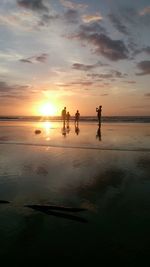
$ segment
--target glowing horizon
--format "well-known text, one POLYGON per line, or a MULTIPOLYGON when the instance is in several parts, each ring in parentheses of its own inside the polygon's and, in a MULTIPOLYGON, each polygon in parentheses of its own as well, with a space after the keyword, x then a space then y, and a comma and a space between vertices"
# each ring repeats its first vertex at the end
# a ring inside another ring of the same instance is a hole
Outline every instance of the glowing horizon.
POLYGON ((148 57, 150 54, 149 15, 149 0, 135 1, 126 0, 123 4, 122 0, 110 1, 70 0, 72 1, 60 0, 51 1, 43 0, 32 0, 16 0, 12 2, 11 0, 1 0, 0 21, 1 26, 0 31, 3 39, 0 45, 0 57, 1 61, 0 72, 0 116, 9 116, 13 115, 30 116, 34 115, 49 116, 55 115, 58 116, 65 105, 72 116, 78 108, 82 116, 92 116, 96 115, 95 110, 97 106, 102 105, 103 109, 102 116, 125 115, 143 116, 150 115, 150 109, 149 100, 150 94, 149 87, 150 61, 148 57))

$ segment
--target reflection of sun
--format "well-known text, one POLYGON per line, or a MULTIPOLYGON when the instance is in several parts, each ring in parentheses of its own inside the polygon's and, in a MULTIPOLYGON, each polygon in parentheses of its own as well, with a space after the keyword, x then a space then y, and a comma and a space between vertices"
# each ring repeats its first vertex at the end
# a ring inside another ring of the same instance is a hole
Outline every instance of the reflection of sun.
POLYGON ((47 122, 43 122, 43 127, 45 130, 46 136, 46 140, 49 141, 50 139, 50 131, 52 127, 52 126, 51 122, 45 121, 47 122))
POLYGON ((52 116, 56 114, 56 107, 49 103, 44 103, 46 104, 41 105, 39 109, 39 113, 43 116, 52 116))
POLYGON ((43 122, 43 127, 48 133, 49 131, 52 127, 52 123, 48 121, 44 121, 46 122, 43 122))

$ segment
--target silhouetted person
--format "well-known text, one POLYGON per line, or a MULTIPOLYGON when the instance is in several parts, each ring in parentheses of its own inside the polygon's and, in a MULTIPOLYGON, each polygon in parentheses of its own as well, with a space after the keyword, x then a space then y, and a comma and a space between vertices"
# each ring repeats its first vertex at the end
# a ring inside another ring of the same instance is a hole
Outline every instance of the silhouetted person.
POLYGON ((80 130, 78 126, 78 125, 75 124, 75 132, 78 136, 80 130))
POLYGON ((97 115, 98 119, 99 125, 101 125, 101 118, 102 110, 102 106, 100 104, 99 108, 96 108, 97 115))
POLYGON ((70 117, 70 113, 68 111, 66 115, 67 124, 67 128, 69 128, 70 117))
POLYGON ((63 125, 65 128, 66 115, 66 107, 64 107, 63 111, 62 109, 62 115, 63 125))
POLYGON ((75 125, 77 125, 78 126, 80 115, 79 111, 77 109, 77 112, 75 114, 75 125))
POLYGON ((96 135, 96 138, 100 139, 98 140, 101 141, 101 126, 99 125, 96 135))

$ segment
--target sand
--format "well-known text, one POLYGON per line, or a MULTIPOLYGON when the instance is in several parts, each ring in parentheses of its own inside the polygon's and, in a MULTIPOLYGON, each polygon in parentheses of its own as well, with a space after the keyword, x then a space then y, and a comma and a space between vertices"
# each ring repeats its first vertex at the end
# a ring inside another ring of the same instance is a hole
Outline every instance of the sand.
POLYGON ((10 264, 14 262, 16 266, 24 266, 42 263, 48 260, 56 264, 68 262, 70 266, 92 263, 95 267, 98 260, 102 265, 115 263, 119 266, 136 266, 140 262, 149 262, 149 252, 148 248, 150 244, 149 233, 150 215, 149 211, 150 203, 150 182, 149 178, 150 168, 150 146, 149 142, 150 130, 150 124, 108 123, 102 124, 97 137, 98 124, 83 122, 79 124, 78 135, 72 122, 69 129, 63 130, 61 122, 0 122, 0 199, 10 201, 11 204, 0 204, 0 236, 1 258, 10 264), (78 213, 78 218, 84 218, 86 222, 58 216, 50 215, 23 207, 28 204, 55 205, 85 208, 86 211, 78 213), (36 129, 42 130, 40 134, 35 134, 36 129), (19 264, 24 256, 26 261, 19 264))

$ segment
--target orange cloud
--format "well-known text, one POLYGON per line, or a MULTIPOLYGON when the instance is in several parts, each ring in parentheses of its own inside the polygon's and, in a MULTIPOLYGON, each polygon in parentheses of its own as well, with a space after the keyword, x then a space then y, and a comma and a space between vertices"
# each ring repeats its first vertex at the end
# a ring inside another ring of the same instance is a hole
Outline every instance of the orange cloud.
POLYGON ((66 0, 60 0, 60 3, 65 7, 71 9, 75 9, 86 8, 89 6, 85 4, 80 4, 74 3, 70 1, 66 0))
POLYGON ((143 10, 142 9, 139 13, 140 16, 144 16, 150 14, 150 6, 149 6, 147 8, 146 6, 143 10))
POLYGON ((103 18, 100 14, 96 13, 97 14, 89 15, 83 15, 82 18, 83 22, 87 23, 92 22, 99 21, 103 19, 103 18))

